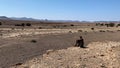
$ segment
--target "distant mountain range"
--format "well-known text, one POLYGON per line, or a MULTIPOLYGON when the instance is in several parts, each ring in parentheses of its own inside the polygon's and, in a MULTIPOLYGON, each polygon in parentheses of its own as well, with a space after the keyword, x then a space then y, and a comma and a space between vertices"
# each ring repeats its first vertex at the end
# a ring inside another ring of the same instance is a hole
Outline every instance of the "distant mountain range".
POLYGON ((0 19, 6 20, 7 19, 11 19, 5 16, 0 16, 0 19))
POLYGON ((75 21, 71 20, 53 20, 41 19, 37 19, 24 17, 10 17, 4 16, 0 16, 0 19, 3 20, 15 20, 28 21, 43 21, 56 22, 78 22, 85 23, 94 22, 98 23, 107 22, 120 22, 120 21, 81 21, 73 20, 75 21))
POLYGON ((53 20, 41 19, 42 20, 38 19, 31 18, 23 17, 12 17, 0 16, 0 19, 5 20, 16 20, 29 21, 43 21, 56 22, 78 22, 80 21, 67 20, 53 20))
POLYGON ((41 21, 38 19, 31 18, 23 17, 19 17, 21 18, 16 17, 12 17, 0 16, 0 19, 5 20, 17 20, 30 21, 41 21))

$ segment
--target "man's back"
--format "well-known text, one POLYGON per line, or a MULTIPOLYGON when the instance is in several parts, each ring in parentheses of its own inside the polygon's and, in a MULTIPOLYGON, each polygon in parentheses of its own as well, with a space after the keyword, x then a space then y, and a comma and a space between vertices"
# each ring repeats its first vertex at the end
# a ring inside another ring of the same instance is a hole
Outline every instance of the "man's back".
POLYGON ((76 40, 76 46, 83 47, 84 47, 84 41, 81 37, 79 40, 76 40))

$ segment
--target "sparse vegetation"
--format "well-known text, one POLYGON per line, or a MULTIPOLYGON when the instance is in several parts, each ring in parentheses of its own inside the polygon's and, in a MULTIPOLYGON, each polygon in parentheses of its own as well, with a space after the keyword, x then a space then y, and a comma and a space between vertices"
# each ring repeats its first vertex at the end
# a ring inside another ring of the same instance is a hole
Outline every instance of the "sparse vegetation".
MULTIPOLYGON (((102 27, 100 26, 105 26, 105 23, 102 24, 102 22, 99 26, 95 26, 95 23, 78 23, 74 24, 73 22, 73 25, 69 23, 47 23, 45 22, 41 24, 39 21, 39 23, 27 21, 28 22, 24 21, 20 22, 18 21, 12 22, 14 21, 6 22, 5 24, 3 20, 2 22, 4 25, 0 27, 2 31, 0 31, 0 38, 4 38, 5 39, 1 39, 1 45, 3 40, 6 44, 10 41, 11 42, 17 42, 22 45, 26 45, 30 44, 30 46, 21 46, 23 47, 22 49, 20 45, 18 45, 19 47, 15 49, 16 51, 19 50, 21 51, 20 55, 21 54, 25 55, 21 57, 22 59, 29 55, 29 56, 34 55, 38 55, 38 52, 42 53, 41 52, 41 50, 46 51, 46 49, 50 49, 54 48, 56 49, 63 48, 68 46, 72 46, 74 42, 78 37, 79 39, 79 35, 83 35, 83 36, 85 40, 85 45, 94 40, 97 41, 106 39, 110 40, 111 39, 115 41, 119 39, 119 32, 118 32, 120 28, 111 28, 102 27), (28 23, 32 24, 32 27, 26 26, 27 22, 28 23), (9 41, 7 42, 6 43, 7 38, 9 41), (62 44, 60 47, 59 44, 63 43, 62 44), (16 24, 17 24, 17 26, 13 26, 16 24), (53 46, 48 46, 49 44, 53 46), (108 30, 109 30, 109 32, 105 31, 108 30), (59 45, 57 47, 56 43, 57 44, 59 45), (23 51, 27 51, 25 52, 21 52, 23 51), (2 27, 6 26, 5 27, 5 28, 2 27), (18 42, 19 40, 21 42, 18 42), (114 33, 112 32, 115 31, 114 33), (6 27, 7 25, 7 29, 6 27), (18 26, 20 27, 17 27, 18 26), (73 26, 75 27, 72 27, 73 26), (102 33, 103 32, 105 33, 102 33), (43 45, 40 45, 41 44, 43 45), (31 51, 32 50, 34 51, 31 51)), ((15 56, 18 60, 12 60, 15 61, 19 61, 19 57, 20 56, 16 56, 14 55, 19 55, 18 52, 17 52, 13 54, 11 53, 14 51, 10 51, 11 48, 6 52, 3 54, 6 54, 7 53, 8 55, 4 56, 8 58, 9 57, 9 53, 12 55, 8 61, 15 57, 12 56, 15 56)), ((13 45, 13 43, 9 43, 11 47, 12 46, 14 49, 14 47, 16 44, 13 45)), ((4 64, 6 62, 4 61, 3 61, 4 64)), ((109 24, 107 25, 110 27, 109 24)), ((99 54, 101 55, 103 54, 99 54)), ((104 56, 100 56, 102 57, 104 56)), ((4 58, 3 60, 5 60, 4 58)), ((0 61, 2 62, 2 60, 0 61)))
POLYGON ((0 34, 0 36, 3 36, 3 34, 0 34))
POLYGON ((72 31, 69 31, 69 33, 72 33, 72 31))
POLYGON ((20 25, 24 27, 26 25, 23 23, 20 25))
POLYGON ((24 30, 24 28, 21 29, 24 30))
POLYGON ((108 27, 114 27, 115 25, 115 23, 110 23, 108 24, 104 24, 108 27))
MULTIPOLYGON (((113 27, 115 26, 115 23, 105 23, 107 24, 103 23, 96 23, 96 26, 102 26, 113 27)), ((120 26, 120 24, 116 25, 119 26, 120 26)))
POLYGON ((67 25, 63 25, 63 27, 67 27, 67 25))
POLYGON ((117 23, 117 27, 119 27, 120 26, 120 22, 118 25, 117 23))
POLYGON ((20 24, 15 24, 15 26, 23 26, 20 24))
POLYGON ((99 26, 99 23, 96 23, 96 26, 99 26))
POLYGON ((99 24, 102 26, 104 26, 104 23, 99 24))
POLYGON ((104 26, 106 24, 102 23, 96 23, 96 26, 104 26))
POLYGON ((78 30, 78 32, 84 32, 82 30, 78 30))
POLYGON ((24 23, 20 23, 22 24, 15 24, 15 26, 23 26, 21 27, 27 26, 31 26, 31 24, 29 23, 24 24, 26 23, 24 23))
POLYGON ((56 28, 56 26, 53 26, 53 28, 56 28))
POLYGON ((42 29, 42 27, 38 27, 38 29, 42 29))
POLYGON ((31 26, 31 24, 30 23, 26 23, 26 26, 31 26))
POLYGON ((59 28, 63 26, 58 25, 54 25, 53 28, 59 28))
POLYGON ((0 25, 2 25, 2 22, 0 22, 0 25))
POLYGON ((109 23, 109 25, 110 27, 114 27, 115 25, 115 23, 109 23))
POLYGON ((91 30, 94 30, 94 28, 91 28, 91 30))
POLYGON ((106 32, 103 30, 99 30, 99 32, 106 32))
POLYGON ((109 27, 109 24, 105 24, 105 26, 109 27))
POLYGON ((32 43, 36 43, 38 41, 34 40, 31 40, 32 43))
POLYGON ((15 24, 15 26, 20 26, 24 27, 26 25, 23 23, 21 24, 15 24))
POLYGON ((15 30, 15 28, 10 28, 13 30, 15 30))
POLYGON ((72 26, 74 26, 74 24, 69 25, 72 26))

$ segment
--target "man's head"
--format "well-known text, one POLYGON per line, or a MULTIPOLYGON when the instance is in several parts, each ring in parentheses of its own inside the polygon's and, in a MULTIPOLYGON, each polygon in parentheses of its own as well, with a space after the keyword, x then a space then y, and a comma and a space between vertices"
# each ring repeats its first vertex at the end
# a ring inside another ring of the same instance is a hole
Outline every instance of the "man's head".
POLYGON ((80 36, 80 39, 82 39, 82 36, 80 36))

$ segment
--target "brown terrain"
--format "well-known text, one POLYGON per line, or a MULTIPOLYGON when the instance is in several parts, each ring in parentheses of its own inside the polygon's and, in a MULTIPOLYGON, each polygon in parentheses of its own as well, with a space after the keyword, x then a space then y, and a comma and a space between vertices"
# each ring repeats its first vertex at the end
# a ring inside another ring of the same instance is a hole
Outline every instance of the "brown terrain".
POLYGON ((65 49, 59 50, 53 51, 55 50, 48 50, 46 54, 44 54, 41 58, 40 56, 33 59, 29 61, 24 64, 20 65, 16 65, 10 68, 119 68, 120 66, 120 52, 119 54, 120 50, 120 44, 119 42, 115 42, 107 41, 105 42, 94 42, 89 44, 88 47, 90 48, 85 48, 85 49, 77 47, 72 47, 65 49))
POLYGON ((103 66, 105 68, 105 67, 112 68, 119 68, 120 66, 119 64, 120 60, 118 60, 120 55, 117 53, 120 51, 119 43, 120 41, 120 27, 112 27, 100 26, 96 26, 95 23, 77 23, 73 22, 69 23, 60 23, 42 22, 28 21, 0 20, 1 23, 2 21, 2 25, 0 27, 0 68, 8 68, 12 66, 15 67, 24 68, 37 68, 37 67, 29 67, 32 65, 34 66, 34 62, 32 62, 36 57, 38 57, 36 61, 35 60, 35 64, 37 61, 38 63, 38 68, 79 68, 86 68, 84 67, 90 68, 94 68, 99 67, 99 65, 103 66), (78 47, 75 47, 74 49, 73 45, 74 45, 76 40, 79 39, 79 36, 83 36, 85 43, 86 49, 82 49, 78 47), (61 65, 59 62, 56 62, 59 65, 54 64, 59 58, 58 54, 62 55, 61 56, 61 62, 65 61, 66 62, 61 65), (15 26, 16 24, 20 24, 23 23, 29 23, 32 25, 30 26, 15 26), (113 60, 111 60, 111 54, 114 53, 119 55, 115 55, 116 58, 113 57, 113 60), (52 53, 48 54, 49 55, 44 54, 48 50, 52 50, 52 53), (102 52, 104 57, 100 58, 97 54, 96 54, 97 52, 100 56, 102 52), (92 60, 93 59, 93 63, 90 64, 94 66, 91 66, 87 63, 90 63, 92 60), (80 58, 80 56, 76 57, 78 56, 76 55, 81 55, 81 60, 78 61, 78 58, 80 58), (65 57, 69 56, 70 54, 70 56, 67 60, 63 60, 65 59, 65 57), (76 65, 72 64, 75 62, 76 63, 78 67, 73 67, 76 65), (106 53, 111 49, 112 49, 112 51, 113 52, 106 53), (90 58, 90 59, 88 58, 92 56, 95 56, 96 58, 90 58), (46 60, 47 56, 51 58, 51 59, 46 60), (116 41, 114 42, 106 42, 104 41, 116 41), (53 62, 50 60, 54 58, 55 58, 53 62), (21 67, 21 65, 24 66, 24 65, 28 67, 21 67), (75 56, 76 58, 75 57, 72 61, 71 59, 75 56), (50 66, 51 64, 56 65, 54 66, 50 66), (42 60, 42 63, 38 61, 42 60), (115 62, 116 65, 115 66, 113 62, 115 62), (96 42, 94 43, 92 45, 92 42, 96 42), (106 57, 110 57, 107 59, 105 57, 106 57), (45 61, 47 64, 47 65, 44 63, 45 61), (39 67, 39 66, 43 66, 44 67, 39 67), (86 57, 86 61, 82 61, 85 60, 86 57), (114 46, 113 50, 112 48, 114 46), (56 53, 58 51, 57 55, 56 53), (93 28, 95 29, 90 29, 93 28), (53 50, 58 50, 56 51, 53 50), (83 54, 86 53, 88 54, 83 54), (113 63, 108 63, 111 62, 113 63), (68 65, 67 63, 68 61, 68 65), (71 66, 70 64, 71 62, 71 66))

